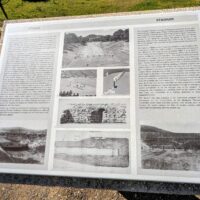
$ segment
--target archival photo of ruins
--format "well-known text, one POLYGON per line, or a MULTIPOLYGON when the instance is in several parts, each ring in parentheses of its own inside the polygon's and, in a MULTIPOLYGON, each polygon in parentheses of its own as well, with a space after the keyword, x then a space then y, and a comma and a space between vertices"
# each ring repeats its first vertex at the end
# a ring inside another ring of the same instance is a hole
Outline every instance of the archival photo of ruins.
POLYGON ((130 84, 129 69, 127 68, 123 68, 121 69, 105 69, 104 72, 103 86, 104 88, 104 95, 129 95, 130 91, 130 84))
POLYGON ((171 170, 175 170, 196 171, 200 171, 200 133, 186 132, 178 132, 172 131, 154 126, 145 125, 141 125, 141 162, 143 169, 148 169, 171 170))
POLYGON ((72 67, 92 67, 123 66, 129 66, 129 29, 103 29, 101 30, 80 31, 74 32, 66 32, 64 38, 63 56, 63 60, 62 64, 63 68, 72 67))
POLYGON ((80 98, 78 102, 76 102, 71 99, 61 99, 60 102, 59 109, 59 113, 58 124, 65 127, 69 127, 70 124, 75 125, 75 127, 80 127, 81 123, 83 125, 95 125, 94 127, 98 126, 99 125, 103 127, 107 124, 110 125, 114 125, 115 123, 115 127, 127 127, 129 123, 129 99, 81 99, 80 98))
POLYGON ((25 127, 3 127, 5 128, 0 128, 0 163, 10 163, 17 164, 15 163, 32 164, 42 164, 44 163, 45 151, 46 142, 47 130, 45 129, 33 129, 25 127))
POLYGON ((97 74, 96 70, 63 70, 61 73, 60 93, 59 95, 63 97, 76 96, 96 96, 96 82, 97 74))
POLYGON ((80 171, 97 172, 98 170, 106 172, 107 171, 112 172, 128 172, 129 166, 129 132, 111 132, 89 131, 57 131, 56 136, 55 146, 54 161, 54 169, 80 171))

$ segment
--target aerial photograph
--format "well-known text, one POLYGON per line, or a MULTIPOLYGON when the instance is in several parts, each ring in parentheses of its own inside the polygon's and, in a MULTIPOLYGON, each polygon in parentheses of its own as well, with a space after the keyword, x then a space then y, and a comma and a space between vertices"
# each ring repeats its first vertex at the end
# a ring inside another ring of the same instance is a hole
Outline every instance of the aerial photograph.
POLYGON ((80 67, 96 67, 119 66, 129 66, 129 29, 103 29, 101 30, 82 31, 76 32, 66 32, 64 38, 63 56, 63 60, 62 64, 63 68, 80 67))
POLYGON ((71 96, 96 96, 96 82, 97 74, 96 70, 65 70, 61 72, 60 94, 60 96, 68 97, 71 96))

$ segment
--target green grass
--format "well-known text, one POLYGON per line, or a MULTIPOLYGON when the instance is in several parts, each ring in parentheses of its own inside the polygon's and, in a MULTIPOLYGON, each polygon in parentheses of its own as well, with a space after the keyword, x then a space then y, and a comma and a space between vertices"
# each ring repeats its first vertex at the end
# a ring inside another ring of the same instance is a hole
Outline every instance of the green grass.
POLYGON ((200 1, 198 0, 146 0, 139 3, 137 4, 132 7, 131 6, 131 10, 142 10, 159 9, 165 9, 174 8, 187 7, 200 6, 200 1))
MULTIPOLYGON (((65 16, 93 14, 104 13, 118 12, 129 11, 137 11, 153 9, 175 8, 180 7, 200 6, 200 0, 50 0, 45 2, 39 1, 41 2, 31 2, 19 0, 11 0, 5 5, 5 9, 10 19, 38 18, 39 17, 48 17, 65 16)), ((5 19, 3 15, 0 11, 0 22, 5 19)))

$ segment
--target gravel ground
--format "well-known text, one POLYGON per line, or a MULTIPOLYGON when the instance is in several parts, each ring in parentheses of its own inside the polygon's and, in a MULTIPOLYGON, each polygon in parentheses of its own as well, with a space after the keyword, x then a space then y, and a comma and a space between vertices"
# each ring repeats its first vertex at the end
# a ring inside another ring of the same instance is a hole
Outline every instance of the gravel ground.
POLYGON ((198 200, 198 198, 194 196, 188 196, 168 195, 158 194, 138 193, 132 193, 128 195, 130 196, 123 195, 116 191, 112 190, 107 190, 85 189, 80 189, 60 187, 54 186, 56 187, 40 186, 34 185, 12 184, 1 184, 0 182, 0 199, 3 200, 30 200, 28 199, 35 200, 90 200, 124 200, 129 199, 140 200, 179 200, 177 199, 186 200, 198 200))
POLYGON ((66 188, 62 187, 58 187, 38 186, 32 185, 10 184, 0 184, 0 199, 3 200, 29 200, 27 199, 35 200, 33 199, 42 200, 111 200, 109 199, 116 200, 124 200, 127 198, 124 198, 121 194, 116 191, 108 190, 83 189, 66 188))

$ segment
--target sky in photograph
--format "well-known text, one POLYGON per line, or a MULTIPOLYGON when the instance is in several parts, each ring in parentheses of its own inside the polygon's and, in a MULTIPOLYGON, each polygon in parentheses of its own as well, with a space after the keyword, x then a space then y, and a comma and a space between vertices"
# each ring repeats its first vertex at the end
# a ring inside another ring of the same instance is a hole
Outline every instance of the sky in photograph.
POLYGON ((131 132, 126 131, 120 132, 122 131, 114 131, 116 132, 110 131, 78 131, 74 131, 68 130, 70 131, 65 130, 67 131, 57 131, 56 136, 56 141, 79 141, 83 139, 86 139, 92 137, 109 138, 128 138, 130 133, 131 132))
POLYGON ((45 120, 23 120, 17 121, 7 120, 9 121, 4 121, 2 122, 1 120, 0 125, 0 129, 3 128, 10 128, 19 127, 28 129, 37 130, 42 130, 47 129, 47 121, 45 120))
POLYGON ((142 122, 139 124, 143 125, 147 125, 152 126, 169 131, 173 132, 182 133, 200 133, 200 123, 190 122, 191 123, 184 122, 186 123, 174 122, 175 123, 169 122, 142 122))
MULTIPOLYGON (((82 36, 84 37, 92 34, 99 35, 113 35, 114 32, 120 29, 99 29, 101 30, 97 29, 99 30, 93 30, 81 31, 67 32, 68 33, 74 33, 78 36, 82 36)), ((125 30, 124 28, 123 30, 125 30)))

